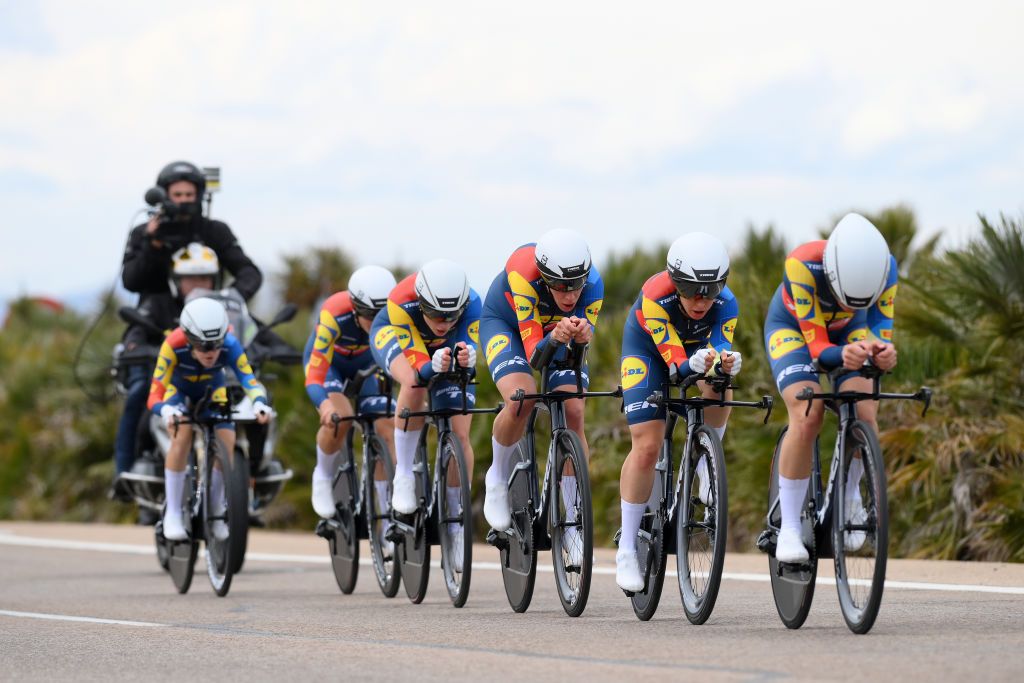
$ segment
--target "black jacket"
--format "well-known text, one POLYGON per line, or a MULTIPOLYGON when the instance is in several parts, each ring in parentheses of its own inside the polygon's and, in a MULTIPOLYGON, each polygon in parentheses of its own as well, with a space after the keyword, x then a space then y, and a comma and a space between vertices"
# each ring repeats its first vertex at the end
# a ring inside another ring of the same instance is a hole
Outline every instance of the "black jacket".
POLYGON ((165 334, 158 334, 144 327, 137 325, 130 325, 124 334, 123 341, 127 350, 142 346, 152 346, 159 347, 162 343, 166 334, 173 330, 178 324, 178 319, 183 306, 181 300, 168 293, 143 295, 136 309, 161 329, 165 334))
MULTIPOLYGON (((144 299, 150 294, 169 293, 168 279, 173 250, 165 244, 160 248, 155 247, 146 232, 146 223, 135 227, 130 234, 123 258, 122 281, 126 290, 142 294, 144 299)), ((221 267, 229 272, 234 278, 233 285, 247 301, 257 292, 262 283, 262 274, 252 261, 246 256, 229 227, 223 222, 202 217, 191 225, 191 235, 186 241, 198 241, 213 249, 218 257, 221 267)))

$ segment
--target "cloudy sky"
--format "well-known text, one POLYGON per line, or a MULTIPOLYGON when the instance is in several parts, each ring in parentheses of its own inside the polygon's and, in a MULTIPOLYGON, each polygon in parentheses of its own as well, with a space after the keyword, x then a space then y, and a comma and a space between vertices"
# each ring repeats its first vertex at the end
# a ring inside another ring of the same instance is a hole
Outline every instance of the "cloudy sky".
POLYGON ((793 242, 810 238, 839 210, 905 202, 915 209, 925 232, 945 231, 953 242, 972 234, 976 212, 1020 214, 1024 206, 1024 46, 1020 3, 909 2, 663 3, 509 3, 31 2, 0 0, 0 300, 23 292, 70 297, 113 281, 133 214, 162 164, 180 158, 223 167, 223 192, 215 199, 214 214, 228 221, 252 257, 269 273, 280 267, 280 255, 311 245, 341 244, 361 262, 412 263, 444 255, 465 264, 475 287, 484 290, 510 250, 551 227, 572 227, 587 235, 596 256, 700 229, 736 240, 748 224, 777 224, 793 242))

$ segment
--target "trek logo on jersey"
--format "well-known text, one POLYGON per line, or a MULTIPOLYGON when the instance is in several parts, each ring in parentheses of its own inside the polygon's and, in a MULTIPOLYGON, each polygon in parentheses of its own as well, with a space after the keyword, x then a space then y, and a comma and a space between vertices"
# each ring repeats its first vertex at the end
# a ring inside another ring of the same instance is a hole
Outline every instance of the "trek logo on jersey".
POLYGON ((849 332, 846 338, 847 343, 851 343, 865 341, 868 336, 868 330, 865 328, 858 328, 849 332))
POLYGON ((509 345, 510 341, 508 335, 503 334, 499 334, 494 336, 487 342, 485 352, 486 363, 491 364, 497 355, 509 345))
POLYGON ((894 317, 894 304, 896 293, 897 285, 893 285, 893 286, 884 291, 878 300, 877 305, 878 309, 886 318, 891 319, 894 317))
POLYGON ((516 312, 517 320, 521 322, 529 319, 536 307, 536 301, 529 297, 521 295, 514 295, 513 300, 513 306, 516 312))
POLYGON ((621 383, 623 389, 642 388, 647 386, 649 371, 649 367, 646 358, 638 356, 624 356, 621 362, 621 383))
POLYGON ((769 339, 769 355, 773 360, 777 360, 783 356, 797 349, 805 346, 805 341, 803 336, 800 331, 786 328, 782 328, 772 333, 769 339))
POLYGON ((721 327, 721 331, 724 338, 731 344, 734 338, 735 329, 737 322, 737 318, 733 318, 724 322, 721 327))
POLYGON ((378 330, 374 338, 374 345, 378 350, 382 350, 395 338, 395 329, 391 326, 385 326, 378 330))
POLYGON ((599 313, 603 305, 603 300, 599 300, 586 307, 585 312, 587 318, 592 325, 595 326, 598 318, 599 313))
POLYGON ((475 321, 469 324, 468 333, 470 338, 474 344, 479 344, 479 321, 475 321))

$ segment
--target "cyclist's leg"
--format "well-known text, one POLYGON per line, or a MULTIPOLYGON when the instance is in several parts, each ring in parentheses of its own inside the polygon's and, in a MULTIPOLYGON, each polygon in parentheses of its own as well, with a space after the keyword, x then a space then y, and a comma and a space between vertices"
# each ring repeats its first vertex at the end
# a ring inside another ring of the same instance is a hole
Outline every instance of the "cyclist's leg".
POLYGON ((127 394, 125 400, 124 409, 118 427, 115 444, 115 476, 131 469, 135 459, 136 437, 139 421, 146 408, 151 376, 146 372, 147 368, 141 365, 133 365, 128 370, 127 394))
POLYGON ((522 437, 535 401, 525 401, 520 404, 510 399, 518 389, 531 394, 537 390, 531 369, 526 358, 519 332, 501 318, 485 316, 481 318, 480 330, 481 338, 484 342, 485 356, 490 372, 505 405, 494 421, 492 429, 492 463, 486 475, 486 486, 491 487, 506 484, 509 475, 510 460, 514 453, 516 445, 522 437))
MULTIPOLYGON (((188 452, 191 447, 193 434, 191 425, 182 424, 171 430, 171 442, 166 455, 164 469, 166 506, 164 516, 164 532, 166 537, 173 540, 183 540, 187 536, 182 515, 182 508, 188 452)), ((184 405, 185 399, 172 385, 169 389, 171 396, 167 399, 168 403, 184 405)))

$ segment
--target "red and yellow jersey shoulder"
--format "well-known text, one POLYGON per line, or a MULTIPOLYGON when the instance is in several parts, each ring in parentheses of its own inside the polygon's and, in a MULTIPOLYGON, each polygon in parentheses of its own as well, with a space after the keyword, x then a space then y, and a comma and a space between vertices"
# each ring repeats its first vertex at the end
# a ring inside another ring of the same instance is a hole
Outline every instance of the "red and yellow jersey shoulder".
POLYGON ((662 358, 666 364, 674 363, 681 366, 688 357, 678 333, 671 321, 671 317, 668 307, 678 299, 678 295, 667 271, 662 271, 649 278, 642 287, 640 305, 636 309, 636 316, 641 328, 651 336, 662 358))
POLYGON ((505 269, 509 290, 506 294, 509 304, 515 312, 521 338, 527 358, 531 357, 537 345, 544 338, 544 324, 539 313, 540 294, 537 289, 542 279, 535 258, 535 242, 521 246, 515 250, 506 262, 505 269))
POLYGON ((415 316, 423 316, 419 311, 418 297, 415 290, 416 274, 411 274, 399 282, 389 295, 387 309, 390 327, 401 348, 404 355, 414 370, 418 371, 430 361, 430 356, 417 326, 415 316))

